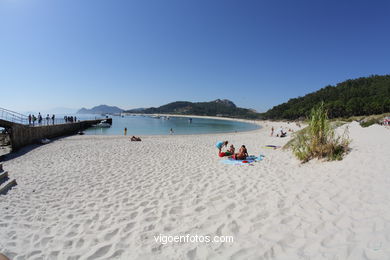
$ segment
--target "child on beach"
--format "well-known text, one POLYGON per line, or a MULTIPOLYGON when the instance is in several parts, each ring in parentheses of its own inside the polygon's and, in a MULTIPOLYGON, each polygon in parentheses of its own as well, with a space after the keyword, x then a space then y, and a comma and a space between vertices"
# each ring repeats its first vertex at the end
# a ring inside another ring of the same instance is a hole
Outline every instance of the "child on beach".
POLYGON ((225 152, 219 152, 219 156, 222 157, 226 156, 230 156, 234 155, 235 149, 234 145, 231 145, 229 149, 225 152))
POLYGON ((232 144, 227 152, 231 154, 229 155, 233 155, 235 151, 235 148, 233 144, 232 144))

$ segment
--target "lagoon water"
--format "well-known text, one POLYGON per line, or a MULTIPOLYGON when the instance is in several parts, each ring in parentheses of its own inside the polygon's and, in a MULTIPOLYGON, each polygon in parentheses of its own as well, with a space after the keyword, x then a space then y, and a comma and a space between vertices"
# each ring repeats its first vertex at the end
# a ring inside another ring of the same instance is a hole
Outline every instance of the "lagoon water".
POLYGON ((127 135, 166 135, 170 134, 170 129, 172 128, 175 134, 196 134, 217 133, 254 130, 259 128, 259 126, 254 124, 229 120, 210 119, 202 118, 192 118, 192 122, 186 117, 171 117, 168 119, 164 117, 158 118, 147 116, 112 116, 113 120, 113 125, 109 128, 91 128, 86 130, 84 134, 95 135, 123 135, 125 126, 127 129, 127 135))

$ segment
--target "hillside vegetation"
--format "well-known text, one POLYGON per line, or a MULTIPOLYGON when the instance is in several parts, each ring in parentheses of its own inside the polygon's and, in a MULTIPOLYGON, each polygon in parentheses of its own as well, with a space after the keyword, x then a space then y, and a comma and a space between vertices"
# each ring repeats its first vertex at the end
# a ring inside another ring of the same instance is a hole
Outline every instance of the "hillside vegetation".
POLYGON ((264 113, 263 117, 267 119, 287 119, 292 120, 307 117, 313 107, 323 102, 329 118, 334 118, 380 114, 390 112, 390 75, 380 76, 376 76, 364 77, 345 81, 334 86, 327 86, 315 92, 308 94, 303 97, 294 98, 285 103, 276 106, 264 113))
POLYGON ((154 107, 145 109, 140 111, 129 110, 125 112, 134 113, 157 114, 177 114, 190 115, 213 116, 219 116, 232 117, 254 119, 259 117, 259 114, 253 110, 237 107, 232 101, 224 99, 218 99, 213 101, 207 102, 198 102, 178 101, 174 102, 158 107, 154 107))

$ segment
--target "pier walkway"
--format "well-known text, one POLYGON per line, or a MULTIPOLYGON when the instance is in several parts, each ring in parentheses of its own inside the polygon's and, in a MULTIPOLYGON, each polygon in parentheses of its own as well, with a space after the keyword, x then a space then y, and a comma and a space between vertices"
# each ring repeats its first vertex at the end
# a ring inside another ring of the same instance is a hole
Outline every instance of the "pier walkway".
POLYGON ((52 119, 47 120, 44 118, 40 124, 36 123, 33 124, 29 122, 28 116, 2 108, 0 108, 0 127, 5 128, 6 132, 9 134, 11 142, 12 150, 16 150, 24 146, 40 142, 40 140, 47 138, 52 138, 75 134, 92 126, 99 123, 105 119, 107 123, 112 124, 112 118, 97 118, 89 120, 80 120, 76 122, 67 122, 62 118, 52 120, 52 119))

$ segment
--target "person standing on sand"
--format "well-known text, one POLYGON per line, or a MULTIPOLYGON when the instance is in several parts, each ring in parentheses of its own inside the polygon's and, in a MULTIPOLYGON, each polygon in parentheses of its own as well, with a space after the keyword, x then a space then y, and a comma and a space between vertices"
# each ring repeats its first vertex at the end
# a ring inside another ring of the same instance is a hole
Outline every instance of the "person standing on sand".
POLYGON ((125 126, 124 130, 124 134, 126 137, 127 133, 127 128, 125 126))
POLYGON ((272 125, 271 132, 271 136, 273 136, 274 131, 274 127, 272 125))
POLYGON ((226 148, 228 144, 228 141, 218 141, 216 144, 217 149, 218 147, 218 154, 221 158, 222 149, 225 145, 226 148))
POLYGON ((171 136, 174 132, 172 127, 170 130, 170 131, 171 136))

